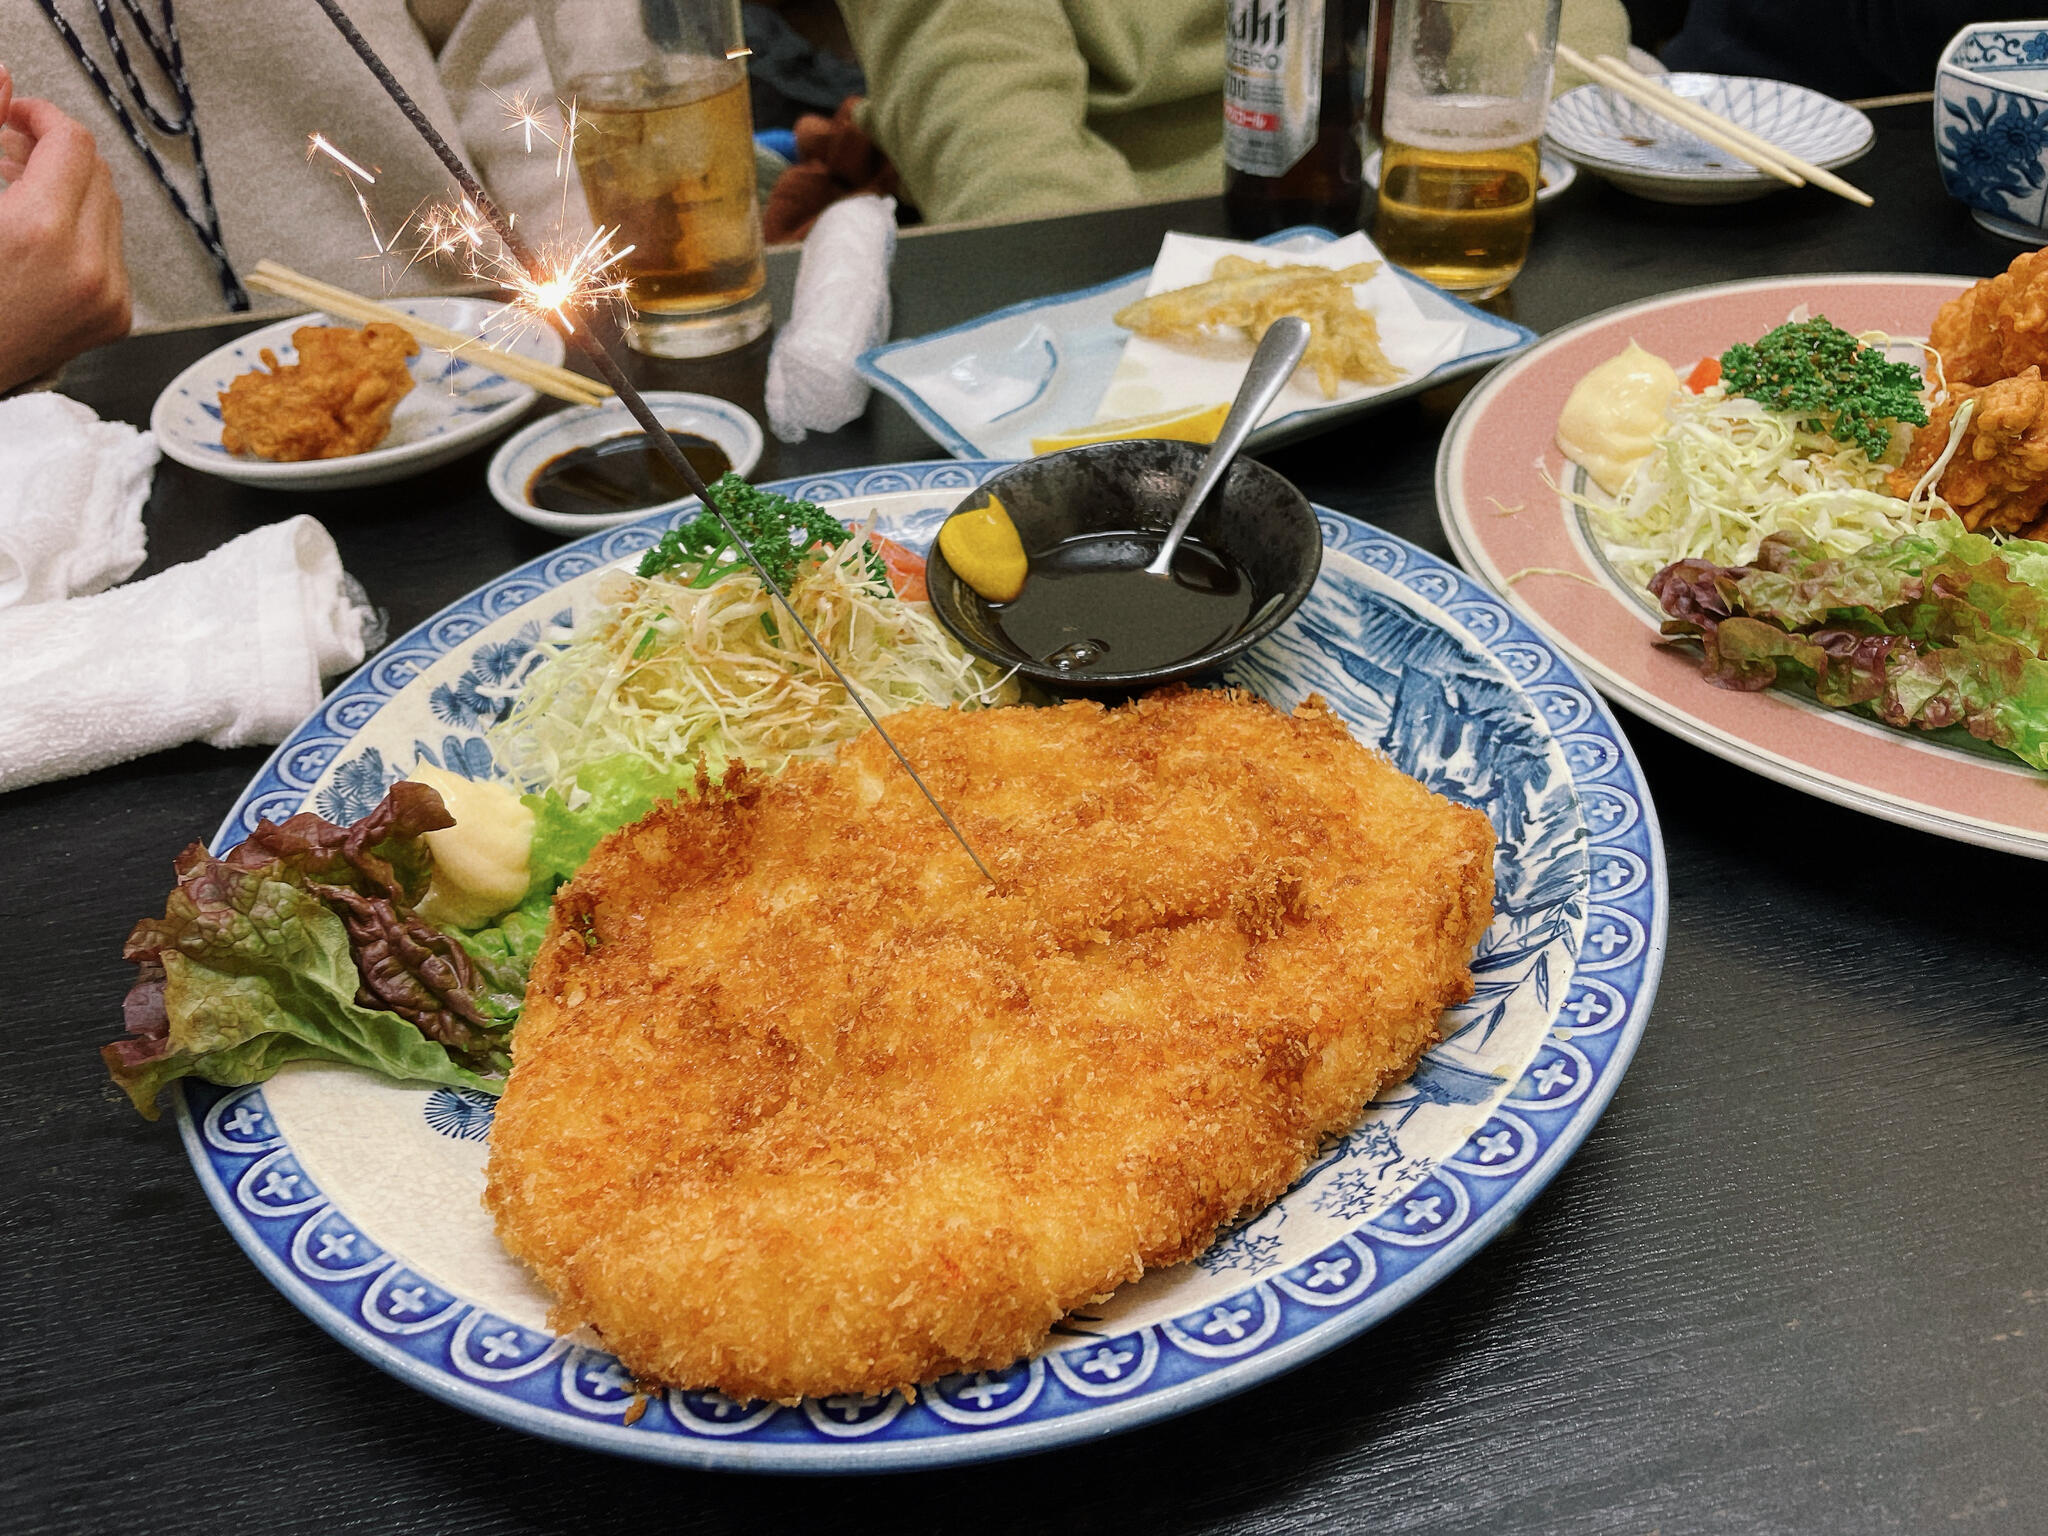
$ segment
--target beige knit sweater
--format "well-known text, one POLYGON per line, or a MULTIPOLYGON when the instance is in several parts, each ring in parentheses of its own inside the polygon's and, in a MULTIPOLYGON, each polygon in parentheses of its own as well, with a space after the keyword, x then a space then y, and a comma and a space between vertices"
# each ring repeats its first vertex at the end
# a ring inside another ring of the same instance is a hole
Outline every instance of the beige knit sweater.
MULTIPOLYGON (((463 280, 454 270, 380 259, 352 188, 324 161, 307 159, 308 135, 319 131, 379 176, 366 193, 386 238, 414 208, 452 195, 451 180, 312 0, 175 0, 175 16, 227 250, 238 272, 266 257, 367 294, 432 292, 463 280)), ((519 136, 503 132, 503 114, 492 91, 548 90, 539 44, 520 0, 347 0, 348 14, 428 115, 529 227, 551 228, 565 205, 550 149, 527 160, 519 136), (428 36, 447 37, 437 62, 428 36)), ((120 194, 138 330, 227 312, 212 263, 35 0, 0 0, 0 62, 11 68, 19 95, 48 97, 93 132, 120 194)), ((121 88, 91 0, 55 0, 117 89, 121 88)), ((171 175, 197 213, 197 186, 187 142, 155 135, 144 125, 171 175)), ((174 116, 176 99, 131 35, 128 51, 152 99, 174 116)), ((570 186, 567 204, 575 226, 588 227, 579 187, 570 186)), ((259 311, 290 308, 284 302, 251 293, 259 311)))

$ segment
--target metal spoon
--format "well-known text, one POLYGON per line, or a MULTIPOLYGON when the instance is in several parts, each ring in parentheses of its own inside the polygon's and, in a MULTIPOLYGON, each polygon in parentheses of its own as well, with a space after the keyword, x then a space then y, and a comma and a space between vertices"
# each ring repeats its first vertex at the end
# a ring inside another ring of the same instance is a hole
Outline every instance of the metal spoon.
POLYGON ((1223 425, 1156 556, 1143 570, 1148 575, 1170 576, 1172 558, 1197 511, 1218 484, 1267 409, 1299 365, 1310 338, 1310 325, 1297 316, 1282 316, 1269 326, 1253 355, 1243 381, 1223 425))

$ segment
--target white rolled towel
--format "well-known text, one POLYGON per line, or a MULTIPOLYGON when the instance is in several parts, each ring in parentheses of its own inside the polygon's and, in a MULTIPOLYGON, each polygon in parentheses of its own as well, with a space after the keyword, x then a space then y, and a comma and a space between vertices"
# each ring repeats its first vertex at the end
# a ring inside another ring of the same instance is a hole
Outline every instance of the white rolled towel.
POLYGON ((89 407, 59 394, 33 393, 0 402, 0 609, 97 593, 132 574, 145 557, 142 515, 159 451, 152 436, 120 422, 102 422, 89 407))
POLYGON ((197 739, 221 747, 277 743, 310 714, 322 698, 322 679, 361 662, 375 618, 321 523, 304 515, 246 533, 201 559, 100 595, 0 611, 0 791, 75 775, 197 739))
POLYGON ((764 396, 772 430, 782 442, 802 442, 809 430, 833 431, 853 420, 865 407, 871 388, 853 366, 860 355, 887 337, 890 322, 889 271, 895 245, 894 198, 863 195, 844 199, 826 208, 804 241, 788 324, 779 332, 770 357, 764 396))

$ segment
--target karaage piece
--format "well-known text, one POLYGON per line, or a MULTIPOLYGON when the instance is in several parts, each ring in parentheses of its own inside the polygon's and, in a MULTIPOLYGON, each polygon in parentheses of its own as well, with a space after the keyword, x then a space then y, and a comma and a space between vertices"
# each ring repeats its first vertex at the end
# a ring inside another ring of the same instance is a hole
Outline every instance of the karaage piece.
POLYGON ((1943 306, 1930 329, 1929 346, 1940 354, 1943 374, 1950 384, 1984 385, 2019 374, 2031 366, 2048 365, 2048 249, 2021 253, 2003 274, 1980 282, 1943 306))
POLYGON ((1314 371, 1325 398, 1334 398, 1344 380, 1372 386, 1394 382, 1405 375, 1382 351, 1375 316, 1358 304, 1352 286, 1367 281, 1379 270, 1379 262, 1366 262, 1339 269, 1305 265, 1270 265, 1233 254, 1218 258, 1208 281, 1136 301, 1115 314, 1113 323, 1152 339, 1193 343, 1234 328, 1255 345, 1275 319, 1293 314, 1309 322, 1312 334, 1302 363, 1314 371))
POLYGON ((361 328, 306 326, 293 331, 297 362, 282 366, 269 348, 260 350, 264 368, 238 376, 220 396, 223 445, 229 450, 280 462, 342 457, 374 449, 388 433, 394 409, 414 385, 406 361, 419 353, 419 344, 404 328, 385 322, 373 322, 361 328))
POLYGON ((1957 450, 1933 488, 1972 532, 2032 533, 2042 525, 2048 501, 2048 387, 2038 366, 2030 366, 2015 377, 2001 379, 1982 387, 1952 386, 1949 399, 1931 410, 1929 424, 1916 429, 1905 461, 1888 479, 1892 494, 1906 498, 1947 447, 1956 413, 1965 400, 1976 403, 1957 450))
POLYGON ((1000 1367, 1041 1344, 1062 1314, 1207 1247, 1221 1224, 1284 1193, 1327 1134, 1344 1128, 1436 1038, 1440 1011, 1469 995, 1472 948, 1491 917, 1493 835, 1484 815, 1437 796, 1358 743, 1318 699, 1289 717, 1246 695, 1181 689, 1126 705, 897 713, 889 727, 997 877, 986 883, 873 733, 767 782, 737 773, 610 836, 560 896, 528 992, 510 1080, 494 1119, 486 1196, 502 1240, 555 1295, 557 1328, 589 1323, 643 1383, 715 1388, 738 1400, 884 1391, 948 1372, 1000 1367))

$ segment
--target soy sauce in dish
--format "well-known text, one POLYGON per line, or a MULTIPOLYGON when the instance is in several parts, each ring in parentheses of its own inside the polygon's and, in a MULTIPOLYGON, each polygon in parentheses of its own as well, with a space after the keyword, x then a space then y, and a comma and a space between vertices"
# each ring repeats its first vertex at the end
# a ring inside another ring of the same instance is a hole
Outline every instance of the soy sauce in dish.
MULTIPOLYGON (((551 458, 535 472, 527 486, 527 501, 545 510, 576 514, 607 514, 659 505, 689 496, 693 492, 653 446, 643 431, 605 438, 551 458)), ((728 456, 717 444, 701 436, 672 430, 669 435, 708 485, 732 468, 728 456)))
POLYGON ((1158 550, 1158 534, 1109 533, 1071 539, 1031 557, 1029 577, 1017 599, 988 609, 1007 638, 1024 653, 1065 671, 1109 674, 1142 671, 1196 656, 1237 633, 1252 611, 1254 594, 1247 575, 1228 557, 1188 538, 1178 547, 1171 579, 1147 575, 1142 568, 1158 550))

